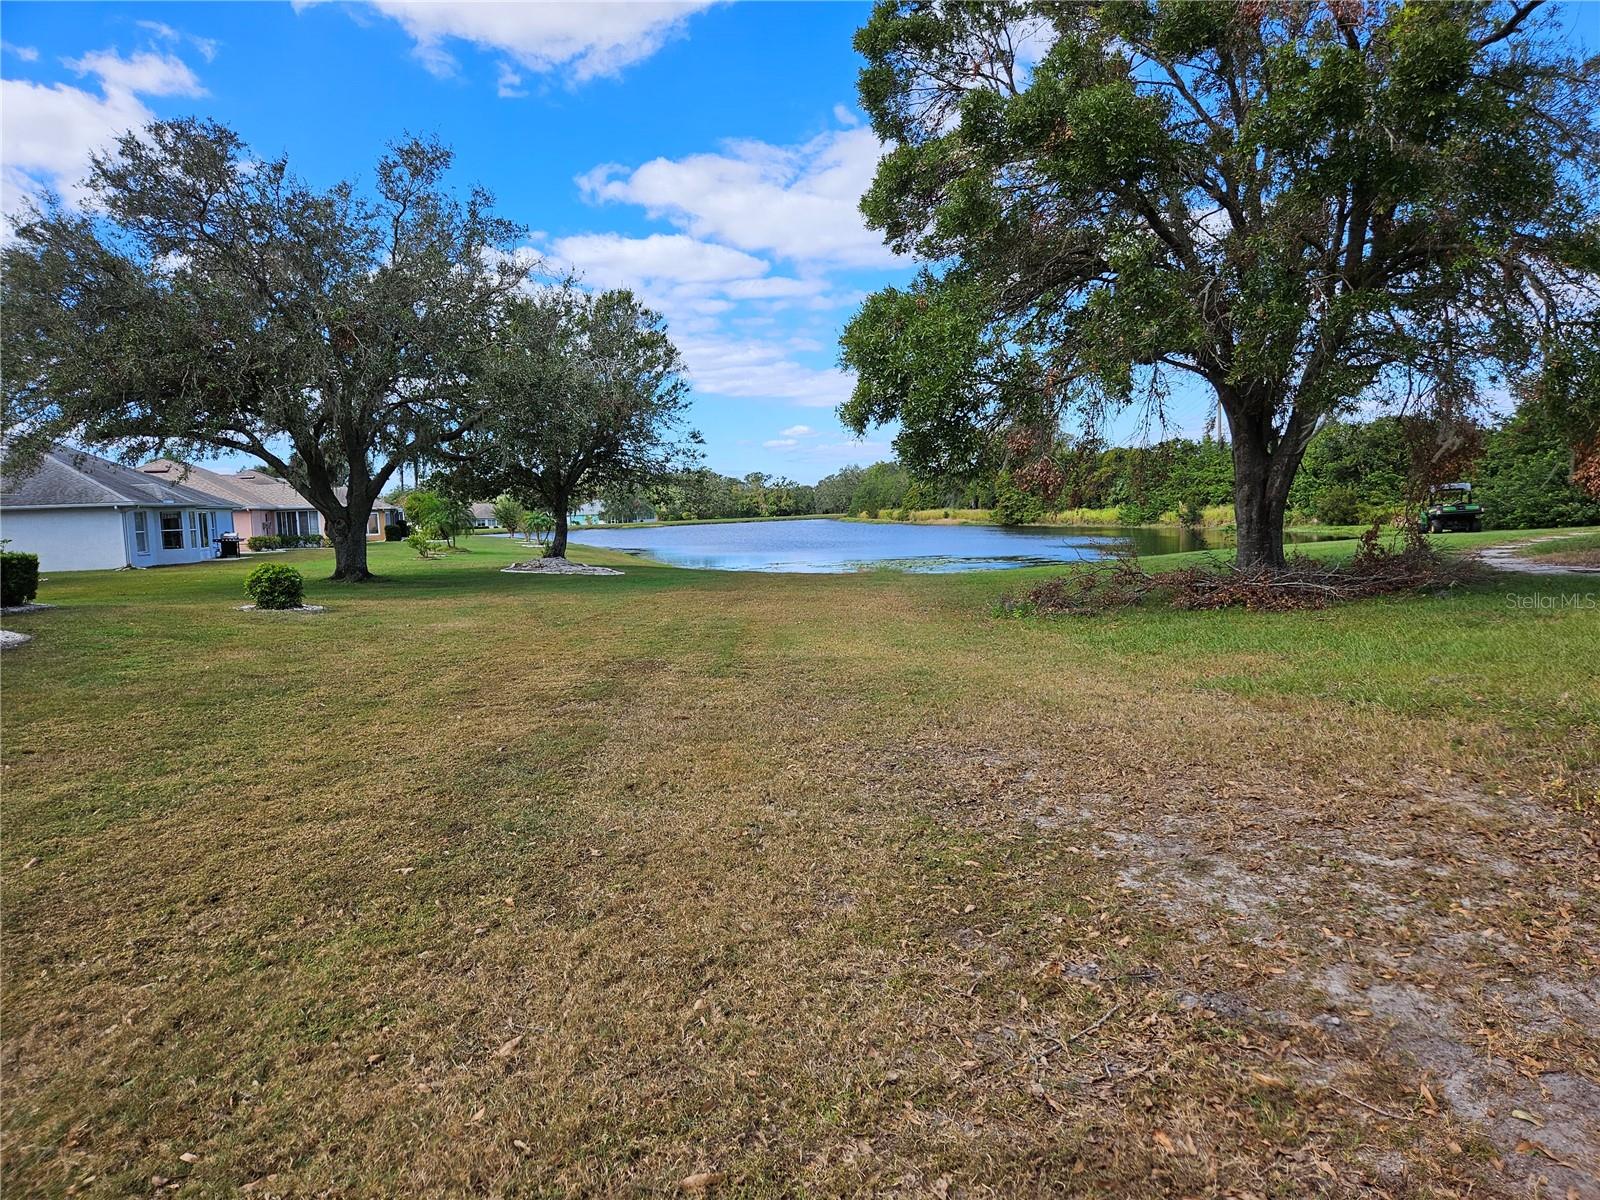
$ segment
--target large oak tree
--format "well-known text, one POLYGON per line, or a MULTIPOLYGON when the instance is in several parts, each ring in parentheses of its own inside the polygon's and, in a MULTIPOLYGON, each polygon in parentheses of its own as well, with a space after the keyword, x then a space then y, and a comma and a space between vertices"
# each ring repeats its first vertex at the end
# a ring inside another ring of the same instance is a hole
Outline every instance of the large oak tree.
POLYGON ((931 474, 1044 454, 1069 413, 1090 418, 1138 401, 1158 406, 1184 379, 1212 391, 1231 431, 1239 563, 1279 565, 1288 488, 1318 424, 1359 402, 1388 398, 1439 411, 1457 411, 1496 379, 1553 372, 1553 388, 1593 395, 1594 380, 1579 370, 1598 330, 1600 59, 1578 60, 1565 51, 1532 2, 1389 3, 1385 0, 963 4, 883 0, 858 35, 861 101, 888 150, 861 208, 892 246, 927 263, 913 284, 873 295, 845 331, 842 357, 859 381, 841 416, 855 429, 897 419, 900 458, 931 474))
POLYGON ((466 498, 508 494, 550 511, 556 523, 547 556, 565 557, 570 512, 610 487, 647 485, 671 469, 698 435, 680 436, 688 386, 682 360, 661 318, 624 289, 591 293, 571 281, 538 289, 511 304, 476 383, 483 416, 480 427, 441 454, 448 465, 440 480, 466 498))
POLYGON ((478 189, 458 198, 445 184, 451 153, 431 140, 405 140, 381 158, 369 189, 347 181, 321 191, 294 177, 284 158, 255 158, 232 131, 216 123, 184 120, 155 123, 93 160, 83 211, 52 203, 22 221, 4 255, 6 426, 13 453, 23 457, 50 439, 68 436, 121 448, 126 453, 202 457, 233 451, 253 456, 294 486, 324 516, 336 553, 335 579, 368 579, 366 531, 371 509, 396 469, 462 437, 475 421, 470 399, 474 372, 503 307, 527 274, 511 252, 518 229, 493 213, 491 198, 478 189))

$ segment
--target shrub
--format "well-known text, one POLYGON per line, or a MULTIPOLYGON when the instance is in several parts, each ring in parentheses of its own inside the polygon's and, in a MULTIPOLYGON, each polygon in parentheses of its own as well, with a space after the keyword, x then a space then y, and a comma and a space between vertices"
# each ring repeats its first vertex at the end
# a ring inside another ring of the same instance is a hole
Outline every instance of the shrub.
POLYGON ((430 539, 421 527, 413 527, 404 540, 422 558, 439 558, 447 547, 447 543, 430 539))
POLYGON ((1338 485, 1326 488, 1316 495, 1314 502, 1314 511, 1319 522, 1328 525, 1350 525, 1360 522, 1363 503, 1362 497, 1355 488, 1347 485, 1338 485))
POLYGON ((258 535, 250 537, 246 543, 251 551, 278 550, 300 548, 318 548, 331 546, 331 541, 319 533, 311 534, 258 535))
POLYGON ((31 603, 37 594, 38 576, 38 556, 32 553, 7 551, 0 553, 0 603, 7 608, 31 603))
POLYGON ((252 569, 246 577, 244 584, 245 591, 259 609, 281 610, 301 607, 304 602, 304 581, 299 571, 285 564, 263 563, 252 569))
POLYGON ((1128 501, 1119 506, 1116 512, 1116 525, 1143 525, 1155 522, 1161 517, 1161 510, 1148 502, 1128 501))

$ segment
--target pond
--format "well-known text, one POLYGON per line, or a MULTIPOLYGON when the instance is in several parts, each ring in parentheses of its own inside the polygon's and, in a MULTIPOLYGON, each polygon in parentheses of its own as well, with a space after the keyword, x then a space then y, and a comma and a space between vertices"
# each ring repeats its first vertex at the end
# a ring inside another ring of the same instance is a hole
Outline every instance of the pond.
MULTIPOLYGON (((881 567, 923 573, 1002 569, 1105 559, 1132 545, 1142 556, 1227 546, 1227 535, 1161 528, 1048 527, 1004 528, 990 526, 882 523, 816 518, 810 519, 641 527, 573 528, 572 542, 635 553, 676 566, 717 570, 798 573, 838 573, 881 567)), ((1289 540, 1310 540, 1293 534, 1289 540)))

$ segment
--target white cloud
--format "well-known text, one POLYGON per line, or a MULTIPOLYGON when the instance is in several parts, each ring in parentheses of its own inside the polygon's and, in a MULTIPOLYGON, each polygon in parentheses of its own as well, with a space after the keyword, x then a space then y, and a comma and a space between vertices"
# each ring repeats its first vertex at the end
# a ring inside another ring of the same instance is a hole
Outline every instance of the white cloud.
POLYGON ((846 127, 854 127, 860 125, 860 118, 844 104, 836 104, 833 109, 833 114, 837 122, 846 127))
MULTIPOLYGON (((860 298, 856 291, 837 285, 836 272, 853 268, 901 265, 865 227, 855 206, 877 167, 880 145, 869 130, 850 128, 827 133, 793 147, 750 141, 726 143, 720 152, 649 161, 636 168, 604 163, 577 178, 579 189, 591 202, 638 205, 676 231, 640 237, 593 233, 556 238, 547 246, 553 258, 574 268, 593 286, 627 286, 666 316, 699 395, 783 402, 800 407, 835 408, 851 395, 853 375, 810 356, 830 356, 838 312, 860 298), (781 274, 774 263, 786 260, 794 269, 781 274)), ((767 442, 765 448, 800 454, 837 455, 810 426, 793 426, 767 442)), ((858 120, 842 105, 835 115, 842 124, 858 120)))
POLYGON ((524 3, 478 0, 464 3, 421 0, 369 0, 371 7, 400 23, 415 42, 415 53, 429 71, 440 76, 452 76, 459 67, 448 46, 453 40, 504 53, 523 68, 538 74, 564 73, 577 83, 599 76, 611 76, 657 52, 668 40, 681 34, 689 16, 708 6, 711 0, 672 0, 601 3, 556 2, 524 3))
POLYGON ((836 468, 846 465, 865 465, 891 457, 892 449, 891 443, 861 439, 848 439, 822 443, 811 443, 788 449, 788 457, 793 461, 806 463, 820 469, 836 468))
POLYGON ((771 343, 716 334, 676 338, 697 392, 739 398, 784 400, 803 407, 835 408, 850 395, 854 378, 838 368, 817 368, 802 364, 771 343))
POLYGON ((150 20, 140 20, 135 23, 155 37, 171 43, 187 43, 193 46, 208 63, 214 60, 218 45, 217 40, 188 34, 162 22, 150 20))
POLYGON ((770 267, 764 260, 731 248, 702 241, 680 234, 652 234, 639 239, 607 232, 558 238, 552 245, 553 252, 587 272, 611 281, 633 285, 664 280, 682 283, 728 282, 734 280, 753 280, 765 274, 770 267))
POLYGON ((769 308, 790 303, 793 297, 820 299, 827 281, 771 275, 768 260, 730 247, 680 234, 655 234, 634 238, 610 232, 553 238, 547 247, 554 271, 575 270, 590 287, 629 287, 649 306, 665 314, 697 392, 708 395, 785 401, 806 406, 834 407, 849 395, 853 380, 837 369, 810 367, 796 360, 784 340, 751 337, 735 331, 762 321, 737 315, 753 304, 769 308))
POLYGON ((14 55, 23 62, 36 62, 39 58, 39 52, 36 47, 15 44, 8 42, 0 42, 0 50, 14 55))
POLYGON ((797 440, 792 438, 781 438, 763 441, 761 444, 764 448, 771 449, 777 449, 792 448, 798 445, 797 440))
POLYGON ((879 234, 866 227, 857 206, 875 171, 882 147, 871 130, 859 128, 828 132, 794 147, 747 140, 726 143, 722 153, 700 153, 677 159, 657 158, 632 169, 615 163, 598 166, 577 179, 581 191, 593 203, 618 202, 642 206, 653 217, 664 218, 698 238, 721 241, 746 251, 769 253, 796 263, 854 267, 880 267, 897 265, 879 234))
POLYGON ((111 49, 89 53, 77 59, 65 59, 63 63, 79 75, 95 75, 101 80, 104 91, 109 94, 116 91, 160 96, 177 95, 196 97, 206 95, 205 90, 187 64, 173 55, 144 50, 126 58, 111 49))
POLYGON ((497 93, 500 98, 519 98, 524 97, 529 93, 522 87, 523 79, 522 75, 506 63, 500 63, 497 81, 497 93))
POLYGON ((99 93, 59 83, 51 85, 9 78, 0 81, 0 156, 5 164, 0 180, 0 207, 7 215, 15 212, 23 196, 36 194, 42 185, 71 197, 87 170, 90 153, 106 147, 127 130, 140 128, 154 118, 139 96, 202 96, 206 92, 190 68, 176 56, 146 51, 125 58, 112 50, 101 50, 65 63, 80 75, 94 75, 100 83, 99 93))
POLYGON ((781 436, 785 438, 808 438, 818 436, 818 432, 805 424, 797 424, 781 431, 781 436))

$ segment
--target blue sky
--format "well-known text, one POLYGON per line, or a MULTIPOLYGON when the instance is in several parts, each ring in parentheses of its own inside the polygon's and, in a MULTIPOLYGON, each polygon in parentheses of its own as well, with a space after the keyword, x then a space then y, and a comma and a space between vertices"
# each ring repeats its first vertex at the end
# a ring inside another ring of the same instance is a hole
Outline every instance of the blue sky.
MULTIPOLYGON (((809 482, 845 463, 887 457, 889 430, 856 444, 840 428, 833 411, 850 386, 836 364, 838 331, 867 291, 910 275, 862 225, 855 203, 871 177, 879 146, 854 105, 858 60, 849 43, 868 6, 852 3, 417 4, 380 0, 375 3, 0 4, 4 204, 42 181, 69 194, 94 146, 153 117, 202 114, 232 125, 260 153, 287 152, 298 172, 319 183, 365 175, 387 142, 406 132, 434 133, 457 150, 457 181, 489 186, 507 215, 529 227, 533 246, 597 284, 629 284, 666 314, 694 384, 692 421, 706 435, 708 465, 731 474, 760 470, 809 482)), ((1600 45, 1600 4, 1569 5, 1562 18, 1590 46, 1600 45)), ((1179 397, 1170 416, 1176 428, 1194 434, 1204 421, 1204 404, 1179 397)))

